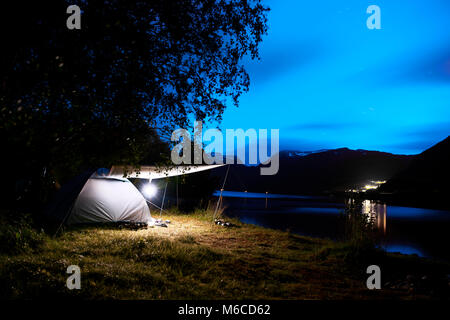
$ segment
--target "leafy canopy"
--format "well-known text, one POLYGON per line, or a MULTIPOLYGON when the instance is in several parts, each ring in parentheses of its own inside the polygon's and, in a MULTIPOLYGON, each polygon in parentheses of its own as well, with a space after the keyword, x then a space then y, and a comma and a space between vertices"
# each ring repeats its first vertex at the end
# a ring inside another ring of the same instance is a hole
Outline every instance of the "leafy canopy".
MULTIPOLYGON (((45 6, 40 2, 26 3, 14 2, 14 7, 0 10, 4 16, 1 20, 2 44, 0 99, 0 116, 1 148, 8 150, 10 165, 40 172, 44 168, 51 168, 52 172, 68 172, 72 174, 86 166, 105 166, 122 163, 137 164, 148 157, 147 150, 161 143, 157 134, 171 131, 176 127, 187 127, 192 119, 220 122, 225 107, 231 103, 237 105, 241 94, 249 89, 249 78, 242 64, 242 57, 258 58, 258 46, 267 30, 267 9, 257 0, 170 0, 137 1, 123 0, 93 1, 70 1, 56 0, 45 6), (81 30, 69 30, 66 26, 67 6, 77 4, 81 9, 81 30)), ((158 157, 165 149, 160 147, 161 152, 152 151, 152 157, 158 157)))

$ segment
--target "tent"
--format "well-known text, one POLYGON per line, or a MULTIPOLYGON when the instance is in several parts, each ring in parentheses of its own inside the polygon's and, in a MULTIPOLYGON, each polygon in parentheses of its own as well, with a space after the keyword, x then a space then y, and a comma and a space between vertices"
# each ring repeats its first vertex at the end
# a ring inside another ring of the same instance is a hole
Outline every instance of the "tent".
POLYGON ((142 222, 149 224, 154 223, 145 199, 139 191, 128 179, 105 176, 98 176, 95 174, 89 178, 78 196, 68 217, 67 224, 86 223, 109 222, 125 221, 142 222))
POLYGON ((46 215, 51 219, 66 224, 92 223, 113 222, 123 221, 142 222, 149 224, 154 223, 145 199, 139 191, 128 179, 112 176, 104 174, 110 170, 101 169, 91 173, 84 173, 74 179, 62 188, 50 204, 46 211, 46 215))
POLYGON ((197 172, 215 168, 222 165, 210 165, 208 166, 187 166, 164 169, 153 167, 143 167, 138 171, 129 169, 125 167, 112 167, 111 170, 105 169, 100 169, 95 172, 86 172, 75 178, 61 189, 46 210, 46 216, 63 224, 95 223, 127 221, 145 223, 152 226, 155 221, 151 216, 147 202, 141 193, 126 177, 145 179, 149 180, 197 172))

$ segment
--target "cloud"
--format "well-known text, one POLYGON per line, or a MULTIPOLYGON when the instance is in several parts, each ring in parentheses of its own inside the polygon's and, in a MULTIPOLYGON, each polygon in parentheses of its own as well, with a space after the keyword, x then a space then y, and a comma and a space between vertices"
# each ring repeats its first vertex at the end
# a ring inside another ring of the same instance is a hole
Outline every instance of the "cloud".
POLYGON ((439 142, 443 140, 450 135, 450 122, 442 122, 440 123, 436 123, 405 131, 400 137, 405 141, 389 145, 390 148, 397 150, 401 153, 410 153, 408 154, 420 153, 431 147, 439 142))
POLYGON ((443 139, 450 135, 450 122, 442 122, 438 123, 433 123, 426 126, 422 126, 418 128, 409 130, 406 134, 407 137, 419 137, 425 139, 431 139, 435 141, 437 139, 443 139))
POLYGON ((321 52, 318 45, 314 44, 298 43, 267 43, 261 53, 261 60, 257 60, 253 61, 249 60, 245 62, 246 69, 250 76, 252 82, 261 83, 268 81, 306 65, 320 56, 321 52))
POLYGON ((301 138, 289 137, 280 137, 280 151, 312 151, 321 149, 325 149, 335 147, 331 144, 326 142, 320 142, 301 138))
POLYGON ((428 139, 426 140, 412 140, 394 144, 389 144, 389 149, 391 149, 395 150, 395 153, 404 154, 418 154, 429 148, 435 144, 437 143, 428 139))
POLYGON ((450 83, 450 44, 436 48, 423 52, 412 52, 409 56, 405 56, 400 59, 395 58, 387 62, 373 66, 363 70, 350 78, 357 82, 364 78, 364 81, 369 81, 373 84, 387 86, 396 85, 400 83, 450 83))
POLYGON ((450 82, 450 45, 448 46, 427 54, 412 62, 410 66, 402 73, 402 77, 412 81, 437 82, 450 82))
POLYGON ((362 125, 361 123, 357 122, 332 122, 334 123, 328 122, 314 122, 312 123, 306 123, 293 125, 286 128, 288 130, 302 131, 305 130, 316 130, 320 131, 327 130, 333 131, 340 130, 345 130, 345 129, 361 127, 362 125))

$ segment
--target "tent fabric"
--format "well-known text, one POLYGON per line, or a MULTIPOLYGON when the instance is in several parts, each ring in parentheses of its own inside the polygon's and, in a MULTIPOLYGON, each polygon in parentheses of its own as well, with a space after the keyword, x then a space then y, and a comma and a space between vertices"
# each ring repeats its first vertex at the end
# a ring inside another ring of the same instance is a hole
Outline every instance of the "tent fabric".
POLYGON ((59 223, 65 220, 79 194, 88 180, 93 174, 94 170, 89 170, 82 173, 63 185, 61 189, 58 191, 45 209, 45 214, 47 218, 51 221, 59 223))
POLYGON ((102 169, 95 172, 93 170, 84 172, 70 181, 61 188, 47 207, 44 213, 50 221, 67 224, 88 223, 115 222, 120 221, 144 222, 150 225, 154 225, 154 220, 151 216, 150 211, 145 199, 135 186, 127 179, 119 177, 114 177, 108 176, 110 170, 106 169, 102 169))
POLYGON ((112 222, 123 221, 144 222, 149 224, 153 224, 154 220, 151 216, 148 206, 145 199, 135 186, 127 179, 120 178, 99 176, 94 174, 86 183, 77 198, 68 218, 67 224, 112 222))
POLYGON ((194 166, 196 165, 186 166, 177 166, 169 168, 164 168, 152 166, 142 166, 138 169, 131 167, 117 166, 113 166, 110 171, 109 176, 114 177, 122 177, 144 179, 152 180, 153 179, 164 178, 198 172, 212 169, 220 167, 227 164, 219 164, 217 165, 202 165, 194 166))

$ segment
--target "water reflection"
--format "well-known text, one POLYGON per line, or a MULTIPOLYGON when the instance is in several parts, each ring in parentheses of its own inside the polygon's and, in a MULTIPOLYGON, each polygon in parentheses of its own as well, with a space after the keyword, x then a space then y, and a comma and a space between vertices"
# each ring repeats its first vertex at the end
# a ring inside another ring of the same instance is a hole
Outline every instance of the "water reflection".
MULTIPOLYGON (((288 198, 284 196, 270 197, 268 209, 265 204, 267 194, 256 194, 252 195, 237 192, 224 195, 224 205, 228 214, 237 218, 244 222, 282 230, 287 230, 298 234, 336 239, 340 239, 342 231, 339 227, 342 221, 340 217, 347 206, 355 205, 358 200, 348 199, 308 197, 288 198)), ((361 211, 375 226, 380 231, 379 244, 390 252, 398 252, 422 256, 433 257, 450 261, 450 251, 446 248, 450 240, 450 211, 394 206, 371 200, 362 200, 361 205, 361 211)))
MULTIPOLYGON (((363 200, 361 203, 361 213, 367 217, 367 222, 372 222, 375 228, 383 234, 386 234, 387 208, 386 204, 370 200, 363 200)), ((348 208, 354 206, 358 200, 352 198, 346 199, 346 207, 348 208)))
POLYGON ((386 234, 386 226, 387 208, 386 204, 378 203, 374 201, 370 200, 364 200, 362 203, 362 213, 367 215, 369 221, 373 221, 376 228, 384 234, 386 234))

